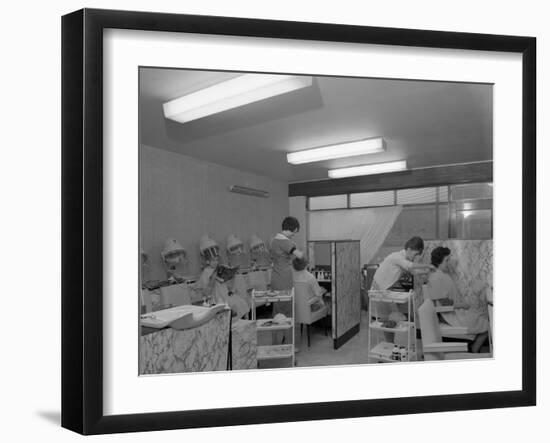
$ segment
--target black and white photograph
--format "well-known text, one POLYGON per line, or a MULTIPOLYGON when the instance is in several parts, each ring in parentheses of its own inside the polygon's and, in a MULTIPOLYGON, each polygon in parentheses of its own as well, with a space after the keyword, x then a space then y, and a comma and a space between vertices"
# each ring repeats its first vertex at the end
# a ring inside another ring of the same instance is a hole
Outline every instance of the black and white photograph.
POLYGON ((141 65, 139 69, 139 255, 138 328, 140 376, 221 371, 249 371, 351 365, 414 365, 433 360, 474 360, 494 358, 499 336, 493 337, 493 118, 494 85, 489 83, 206 70, 141 65))
POLYGON ((550 387, 541 377, 549 369, 546 281, 550 243, 550 156, 545 149, 550 118, 550 89, 543 84, 550 75, 550 30, 542 2, 463 1, 449 8, 434 0, 379 2, 251 1, 247 0, 187 2, 130 0, 7 3, 2 30, 4 60, 2 198, 4 337, 2 375, 3 441, 75 442, 93 434, 94 441, 223 442, 339 441, 345 438, 414 443, 518 440, 547 433, 550 387))

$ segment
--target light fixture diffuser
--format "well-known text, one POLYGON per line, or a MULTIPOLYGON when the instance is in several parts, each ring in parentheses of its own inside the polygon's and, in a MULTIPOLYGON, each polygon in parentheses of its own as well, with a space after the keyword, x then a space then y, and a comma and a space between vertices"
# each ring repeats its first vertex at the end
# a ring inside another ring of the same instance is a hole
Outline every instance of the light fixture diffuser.
POLYGON ((384 163, 364 165, 353 167, 334 169, 328 171, 329 178, 339 178, 357 176, 378 174, 399 171, 407 169, 406 161, 397 161, 384 163))
POLYGON ((262 190, 247 187, 236 185, 230 185, 229 188, 230 192, 259 197, 268 198, 269 196, 269 192, 262 190))
POLYGON ((291 164, 301 164, 341 158, 351 157, 366 154, 379 153, 385 151, 385 143, 382 137, 372 138, 331 145, 294 152, 287 154, 287 162, 291 164))
POLYGON ((312 76, 298 76, 263 74, 245 74, 240 76, 217 84, 170 101, 163 104, 164 117, 182 123, 191 121, 275 96, 310 86, 312 85, 312 76))

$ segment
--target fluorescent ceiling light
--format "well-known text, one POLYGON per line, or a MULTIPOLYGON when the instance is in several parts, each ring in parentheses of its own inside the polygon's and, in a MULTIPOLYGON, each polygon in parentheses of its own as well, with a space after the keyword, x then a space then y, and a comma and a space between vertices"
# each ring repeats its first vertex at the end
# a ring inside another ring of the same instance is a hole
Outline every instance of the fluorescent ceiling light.
POLYGON ((386 163, 372 164, 359 166, 346 168, 334 169, 328 171, 329 178, 341 178, 346 177, 368 175, 385 173, 399 171, 407 169, 406 161, 395 161, 386 163))
POLYGON ((304 76, 273 75, 265 74, 245 74, 173 100, 163 104, 164 116, 169 119, 182 123, 187 122, 272 97, 312 85, 312 77, 304 76))
POLYGON ((287 155, 287 162, 293 164, 301 164, 355 156, 382 152, 385 150, 384 139, 379 137, 338 144, 289 153, 287 155))

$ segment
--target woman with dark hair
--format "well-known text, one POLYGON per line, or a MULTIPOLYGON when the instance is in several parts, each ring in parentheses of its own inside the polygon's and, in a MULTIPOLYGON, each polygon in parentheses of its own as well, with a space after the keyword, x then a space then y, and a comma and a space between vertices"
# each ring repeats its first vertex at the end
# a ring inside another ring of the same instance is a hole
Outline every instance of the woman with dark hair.
MULTIPOLYGON (((270 244, 270 254, 272 262, 272 269, 270 286, 272 290, 291 290, 293 286, 292 261, 294 257, 303 258, 304 253, 297 249, 296 245, 292 239, 300 228, 300 222, 294 217, 288 216, 282 221, 281 232, 275 235, 270 244)), ((273 316, 280 313, 286 316, 292 316, 292 307, 286 302, 273 302, 273 316)), ((286 339, 282 335, 290 336, 287 330, 285 333, 275 333, 275 342, 286 339)))
POLYGON ((463 301, 454 282, 448 273, 450 270, 450 249, 445 247, 436 247, 431 254, 431 264, 438 269, 430 275, 428 282, 428 292, 429 296, 434 302, 436 306, 454 306, 453 312, 443 312, 439 314, 445 322, 451 326, 468 327, 468 334, 472 335, 473 343, 471 347, 472 352, 477 353, 487 338, 489 324, 488 317, 481 311, 469 305, 470 304, 463 301))
MULTIPOLYGON (((403 273, 407 272, 412 273, 415 271, 427 271, 434 269, 432 265, 417 263, 414 260, 423 253, 424 243, 422 238, 416 236, 408 239, 402 250, 391 253, 384 259, 376 271, 373 277, 372 290, 389 290, 397 284, 403 273)), ((376 308, 377 315, 383 320, 387 320, 393 312, 403 311, 406 305, 399 305, 382 302, 376 308)), ((384 332, 384 337, 387 342, 394 342, 395 337, 393 332, 384 332)), ((396 340, 401 340, 398 336, 396 340)))
POLYGON ((284 219, 282 223, 282 231, 274 236, 271 242, 270 250, 273 267, 271 277, 271 289, 276 290, 289 290, 293 287, 292 272, 292 267, 291 262, 294 257, 303 258, 303 251, 298 250, 292 238, 300 229, 299 221, 295 218, 289 216, 284 219))

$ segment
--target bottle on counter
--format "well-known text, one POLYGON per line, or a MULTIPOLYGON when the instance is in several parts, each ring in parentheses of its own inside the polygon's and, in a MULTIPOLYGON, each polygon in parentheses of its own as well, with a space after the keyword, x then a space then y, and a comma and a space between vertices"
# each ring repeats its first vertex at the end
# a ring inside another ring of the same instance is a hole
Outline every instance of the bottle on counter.
POLYGON ((407 351, 405 347, 406 346, 400 346, 399 352, 400 354, 400 360, 403 361, 407 361, 407 351))
POLYGON ((391 356, 391 359, 396 361, 400 360, 400 354, 399 347, 396 345, 394 345, 391 356))

